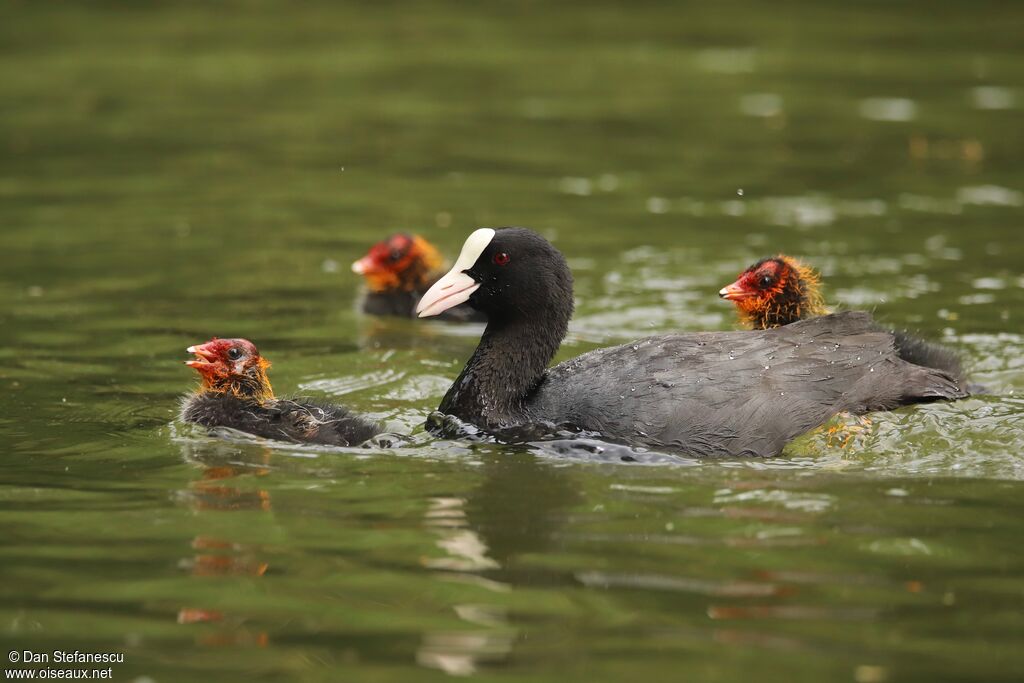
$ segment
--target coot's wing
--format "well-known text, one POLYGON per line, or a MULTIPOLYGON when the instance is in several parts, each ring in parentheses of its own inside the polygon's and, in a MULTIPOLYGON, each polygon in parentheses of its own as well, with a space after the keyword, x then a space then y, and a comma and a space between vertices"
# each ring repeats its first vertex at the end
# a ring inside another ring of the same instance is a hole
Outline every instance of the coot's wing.
POLYGON ((529 403, 528 410, 538 417, 695 455, 776 455, 790 439, 818 425, 840 411, 864 412, 922 400, 959 397, 962 393, 945 373, 910 365, 895 356, 892 334, 877 329, 867 313, 843 312, 771 330, 658 336, 589 353, 551 368, 529 403))

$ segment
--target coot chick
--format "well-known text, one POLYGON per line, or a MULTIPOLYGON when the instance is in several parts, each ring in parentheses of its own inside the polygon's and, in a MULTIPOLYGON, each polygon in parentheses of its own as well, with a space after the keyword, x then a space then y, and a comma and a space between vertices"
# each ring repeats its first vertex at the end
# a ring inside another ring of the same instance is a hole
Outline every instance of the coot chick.
MULTIPOLYGON (((445 263, 441 254, 432 244, 420 236, 403 233, 396 233, 374 245, 365 256, 352 264, 352 271, 364 277, 367 289, 361 303, 362 312, 374 315, 415 318, 415 309, 422 295, 443 275, 445 263)), ((445 312, 441 319, 453 321, 471 321, 482 322, 486 319, 468 306, 460 306, 445 312)))
POLYGON ((488 324, 475 352, 440 404, 439 410, 491 431, 532 423, 551 423, 592 431, 619 442, 698 455, 777 455, 789 441, 841 412, 861 413, 925 401, 960 398, 966 395, 948 373, 907 363, 895 355, 893 334, 877 328, 867 313, 853 312, 828 315, 769 330, 660 335, 587 353, 548 369, 565 334, 573 311, 572 276, 562 254, 538 234, 523 228, 482 229, 470 234, 452 270, 425 293, 417 309, 420 316, 431 316, 465 302, 488 315, 488 324))
MULTIPOLYGON (((739 275, 736 281, 720 290, 719 297, 734 302, 742 323, 755 329, 769 329, 828 313, 821 292, 820 277, 816 271, 791 256, 781 255, 759 260, 739 275)), ((963 383, 964 375, 960 359, 953 351, 923 340, 904 331, 894 329, 893 334, 897 356, 908 362, 945 371, 963 383)))
POLYGON ((266 372, 271 364, 260 355, 254 344, 244 339, 215 339, 207 343, 187 348, 197 358, 184 362, 200 374, 202 384, 182 401, 181 420, 209 427, 228 427, 257 436, 300 443, 345 446, 358 445, 384 431, 381 425, 353 414, 344 407, 297 398, 288 399, 275 397, 266 372))
POLYGON ((821 292, 819 274, 812 268, 789 256, 781 255, 774 257, 761 259, 739 275, 736 281, 720 290, 719 296, 734 303, 742 323, 755 329, 770 329, 808 318, 828 313, 821 292))

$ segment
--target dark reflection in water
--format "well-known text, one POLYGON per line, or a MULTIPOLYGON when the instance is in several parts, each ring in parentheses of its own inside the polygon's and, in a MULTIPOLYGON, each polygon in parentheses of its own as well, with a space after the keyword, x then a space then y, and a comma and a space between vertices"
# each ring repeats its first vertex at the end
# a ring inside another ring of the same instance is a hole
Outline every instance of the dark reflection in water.
MULTIPOLYGON (((494 454, 483 457, 483 480, 467 497, 465 507, 468 526, 477 532, 489 548, 488 554, 502 569, 493 573, 499 578, 515 572, 516 558, 522 555, 545 552, 556 540, 556 536, 566 523, 569 511, 583 501, 570 469, 550 466, 527 454, 494 454)), ((516 583, 529 584, 530 576, 528 571, 516 583)))
MULTIPOLYGON (((201 449, 194 452, 187 442, 182 442, 185 459, 200 467, 200 478, 193 481, 180 495, 181 500, 199 515, 253 511, 264 513, 272 513, 271 494, 265 489, 240 488, 238 484, 248 483, 248 477, 267 477, 271 471, 266 467, 272 460, 272 450, 263 447, 254 460, 244 464, 229 464, 223 461, 223 447, 211 454, 201 449)), ((239 577, 247 579, 263 577, 271 566, 258 546, 209 535, 197 535, 190 541, 193 554, 180 560, 179 567, 198 581, 231 581, 239 577)), ((246 617, 188 603, 178 610, 177 623, 192 629, 198 624, 216 625, 215 630, 204 630, 195 634, 196 644, 206 647, 268 646, 270 642, 268 632, 250 627, 246 617)))
MULTIPOLYGON (((500 595, 533 585, 546 586, 553 581, 564 582, 570 577, 557 578, 549 573, 519 567, 518 557, 546 552, 558 539, 557 531, 565 524, 568 511, 581 500, 570 471, 543 464, 529 454, 493 453, 484 456, 481 462, 481 482, 462 498, 433 498, 424 521, 440 535, 437 544, 445 556, 425 561, 428 568, 450 572, 449 579, 474 583, 500 595)), ((457 675, 469 675, 483 665, 501 662, 511 655, 518 630, 509 618, 504 604, 485 602, 454 604, 451 609, 474 630, 427 632, 416 658, 421 665, 457 675)))

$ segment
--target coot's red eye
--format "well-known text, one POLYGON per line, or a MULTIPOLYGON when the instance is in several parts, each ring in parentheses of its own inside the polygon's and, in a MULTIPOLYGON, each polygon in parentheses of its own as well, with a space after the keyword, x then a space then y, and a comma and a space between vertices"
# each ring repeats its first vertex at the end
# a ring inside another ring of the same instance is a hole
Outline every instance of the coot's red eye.
POLYGON ((510 262, 510 256, 505 252, 496 252, 493 257, 493 261, 496 265, 503 266, 510 262))

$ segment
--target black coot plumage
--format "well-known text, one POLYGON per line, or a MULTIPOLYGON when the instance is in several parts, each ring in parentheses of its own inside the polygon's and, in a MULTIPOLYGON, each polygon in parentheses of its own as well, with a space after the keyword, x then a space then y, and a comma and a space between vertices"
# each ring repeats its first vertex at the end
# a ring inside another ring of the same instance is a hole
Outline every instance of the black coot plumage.
MULTIPOLYGON (((362 312, 373 315, 415 318, 415 309, 421 297, 444 273, 444 258, 435 246, 421 236, 404 233, 396 233, 372 246, 366 255, 352 264, 353 272, 363 276, 367 289, 360 302, 362 312)), ((468 306, 458 306, 444 312, 441 319, 457 322, 484 322, 484 316, 468 306)))
MULTIPOLYGON (((719 297, 732 301, 737 309, 741 322, 755 329, 768 329, 785 325, 828 313, 820 289, 820 276, 812 268, 789 256, 781 255, 758 260, 740 274, 736 280, 719 291, 719 297)), ((896 352, 901 359, 914 364, 942 370, 953 376, 961 383, 965 382, 963 367, 957 354, 951 350, 919 338, 903 330, 892 330, 896 352)))
POLYGON ((266 374, 269 362, 262 358, 254 344, 244 339, 216 339, 187 349, 197 357, 185 363, 199 372, 202 382, 196 391, 184 398, 180 415, 182 420, 208 427, 227 427, 261 437, 301 443, 340 446, 358 445, 383 432, 381 425, 352 413, 345 407, 298 398, 276 398, 266 374))
POLYGON ((844 411, 859 413, 932 400, 961 398, 966 395, 948 373, 907 363, 895 354, 893 334, 877 328, 867 313, 838 313, 770 330, 661 335, 588 353, 547 369, 566 332, 573 309, 571 273, 562 255, 542 237, 525 228, 483 228, 469 236, 453 269, 426 293, 418 306, 420 316, 430 316, 464 302, 487 314, 488 323, 478 347, 442 401, 438 410, 492 431, 543 421, 598 432, 610 439, 695 455, 777 455, 788 441, 844 411))

